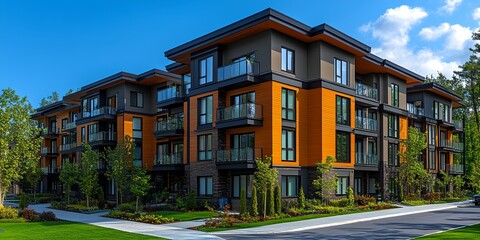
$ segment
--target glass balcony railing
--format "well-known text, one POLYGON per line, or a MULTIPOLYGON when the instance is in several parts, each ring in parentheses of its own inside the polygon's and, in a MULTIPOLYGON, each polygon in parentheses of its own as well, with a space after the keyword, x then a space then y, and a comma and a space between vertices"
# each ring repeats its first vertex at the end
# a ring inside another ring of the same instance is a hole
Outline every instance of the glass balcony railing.
POLYGON ((229 65, 218 68, 218 81, 222 81, 230 79, 244 75, 251 75, 253 76, 258 74, 259 70, 259 63, 254 61, 248 60, 242 60, 229 65))
POLYGON ((168 118, 168 119, 155 122, 154 125, 154 131, 157 132, 166 131, 179 130, 183 130, 184 126, 184 118, 168 118))
POLYGON ((157 92, 157 103, 158 103, 169 100, 174 98, 181 97, 183 96, 182 91, 182 87, 179 85, 173 85, 166 88, 160 89, 157 92))
POLYGON ((60 151, 68 151, 73 149, 76 148, 77 145, 75 141, 74 143, 64 144, 63 143, 60 147, 60 151))
POLYGON ((378 160, 377 155, 372 154, 356 153, 355 152, 356 160, 355 158, 355 163, 361 165, 365 165, 378 166, 378 160))
POLYGON ((42 147, 41 150, 41 154, 58 154, 58 150, 57 146, 52 146, 50 147, 42 147))
POLYGON ((63 128, 64 131, 72 130, 76 128, 76 122, 69 122, 71 123, 67 123, 63 128))
POLYGON ((262 149, 258 148, 234 148, 236 149, 231 149, 217 150, 216 154, 217 158, 217 162, 223 163, 226 162, 236 162, 253 161, 262 156, 262 149))
POLYGON ((453 122, 456 129, 463 129, 463 121, 461 120, 454 120, 453 122))
POLYGON ((55 126, 51 126, 53 127, 45 128, 41 128, 41 132, 40 134, 41 136, 58 135, 60 131, 58 130, 60 129, 55 126))
POLYGON ((460 174, 464 173, 464 168, 463 164, 447 164, 447 170, 449 173, 456 174, 460 174))
POLYGON ((378 100, 378 91, 377 89, 370 86, 359 83, 356 83, 356 93, 359 95, 363 96, 376 100, 378 100))
POLYGON ((183 164, 183 152, 176 152, 178 153, 166 154, 162 155, 158 154, 155 155, 154 160, 154 165, 166 165, 179 164, 183 164))
POLYGON ((377 131, 377 120, 364 117, 356 116, 356 128, 368 130, 375 131, 377 131))
POLYGON ((116 132, 103 131, 103 132, 92 133, 88 135, 88 142, 103 141, 117 141, 116 132))
POLYGON ((454 149, 459 151, 463 151, 464 149, 464 143, 456 141, 443 139, 440 139, 439 145, 440 147, 444 147, 454 149))
POLYGON ((218 109, 217 120, 218 121, 225 121, 241 119, 250 119, 261 120, 263 117, 262 109, 262 105, 251 103, 245 103, 247 104, 234 105, 224 108, 218 109))
POLYGON ((407 103, 407 111, 411 114, 415 115, 424 116, 424 109, 419 107, 417 107, 413 104, 411 103, 407 103))
POLYGON ((116 108, 106 106, 108 107, 103 107, 86 112, 82 112, 79 119, 82 119, 95 117, 101 115, 116 115, 116 108))

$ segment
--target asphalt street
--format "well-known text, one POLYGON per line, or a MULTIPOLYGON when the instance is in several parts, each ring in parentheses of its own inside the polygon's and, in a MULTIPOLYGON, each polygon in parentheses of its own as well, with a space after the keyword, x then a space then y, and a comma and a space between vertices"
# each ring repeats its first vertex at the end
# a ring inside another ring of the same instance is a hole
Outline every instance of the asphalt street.
MULTIPOLYGON (((227 239, 259 239, 263 238, 274 239, 351 239, 408 239, 417 237, 432 233, 474 224, 480 223, 480 207, 470 206, 466 206, 457 208, 433 212, 414 214, 410 215, 356 223, 332 227, 315 229, 306 231, 294 232, 280 234, 244 235, 222 235, 221 237, 227 239)), ((480 240, 480 231, 478 237, 480 240)))

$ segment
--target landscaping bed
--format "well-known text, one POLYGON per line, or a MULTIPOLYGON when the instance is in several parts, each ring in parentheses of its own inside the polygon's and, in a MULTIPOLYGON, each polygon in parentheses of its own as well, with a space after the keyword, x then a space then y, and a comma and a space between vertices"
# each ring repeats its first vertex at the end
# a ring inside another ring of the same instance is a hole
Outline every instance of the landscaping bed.
POLYGON ((92 202, 92 206, 86 208, 86 204, 82 203, 74 204, 68 204, 65 202, 52 202, 50 208, 58 210, 68 211, 73 212, 86 214, 90 214, 107 211, 106 210, 98 207, 98 204, 92 202))
POLYGON ((456 202, 463 201, 471 199, 470 198, 463 196, 449 196, 439 192, 435 192, 431 193, 428 193, 424 195, 420 198, 421 197, 415 195, 409 196, 407 196, 407 199, 402 201, 401 203, 408 206, 417 206, 431 204, 439 204, 456 202))

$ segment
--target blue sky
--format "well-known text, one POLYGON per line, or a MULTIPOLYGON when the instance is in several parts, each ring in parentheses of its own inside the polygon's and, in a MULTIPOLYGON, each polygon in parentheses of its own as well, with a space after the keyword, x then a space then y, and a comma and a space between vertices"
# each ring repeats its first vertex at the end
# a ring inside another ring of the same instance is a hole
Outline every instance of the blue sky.
POLYGON ((270 7, 311 26, 326 23, 372 47, 374 53, 424 75, 440 71, 449 76, 469 55, 468 48, 474 44, 470 39, 471 33, 479 27, 480 17, 480 0, 413 0, 409 1, 381 0, 358 1, 354 0, 321 1, 285 0, 190 1, 121 1, 80 0, 76 1, 46 1, 0 0, 0 89, 9 87, 15 89, 19 95, 27 96, 34 107, 38 107, 41 98, 56 90, 62 95, 70 88, 74 89, 121 71, 138 74, 153 68, 163 69, 169 62, 164 56, 164 51, 260 11, 270 7))

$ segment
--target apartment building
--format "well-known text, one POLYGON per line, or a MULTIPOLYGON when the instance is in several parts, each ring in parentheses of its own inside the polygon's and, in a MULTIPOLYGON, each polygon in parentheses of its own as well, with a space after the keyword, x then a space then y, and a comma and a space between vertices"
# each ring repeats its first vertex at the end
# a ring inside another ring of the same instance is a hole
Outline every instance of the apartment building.
MULTIPOLYGON (((440 86, 428 88, 423 83, 424 77, 371 53, 371 48, 326 24, 310 27, 272 9, 268 9, 164 52, 165 56, 174 62, 166 67, 168 72, 153 70, 139 75, 120 73, 86 86, 79 91, 64 98, 62 102, 39 109, 34 118, 48 126, 63 126, 63 119, 77 125, 67 135, 66 144, 75 140, 76 159, 80 158, 80 142, 87 142, 100 151, 128 135, 133 137, 137 145, 134 164, 146 166, 152 175, 158 191, 166 187, 172 192, 183 190, 195 190, 199 199, 214 200, 227 197, 234 207, 238 204, 241 189, 246 189, 250 195, 256 158, 272 155, 273 165, 279 172, 279 181, 283 198, 296 198, 301 185, 310 196, 314 191, 311 183, 316 177, 315 164, 331 156, 338 159, 333 168, 338 177, 337 196, 345 195, 348 186, 352 186, 357 194, 380 195, 386 199, 394 194, 393 180, 399 160, 396 154, 401 139, 406 139, 408 125, 417 126, 426 132, 430 122, 435 122, 439 140, 434 145, 437 170, 443 162, 446 168, 456 168, 455 153, 462 153, 442 145, 442 135, 446 146, 461 135, 461 128, 453 128, 450 109, 448 123, 434 114, 423 117, 411 112, 412 106, 429 110, 434 102, 444 104, 437 111, 461 106, 461 99, 440 86)), ((59 145, 61 133, 45 139, 45 146, 59 145)), ((44 156, 43 160, 56 159, 57 167, 64 157, 62 151, 56 156, 44 156)), ((104 180, 105 191, 111 194, 111 184, 104 180)), ((99 163, 99 170, 104 169, 104 163, 99 163)), ((47 160, 42 166, 51 166, 47 160)))

